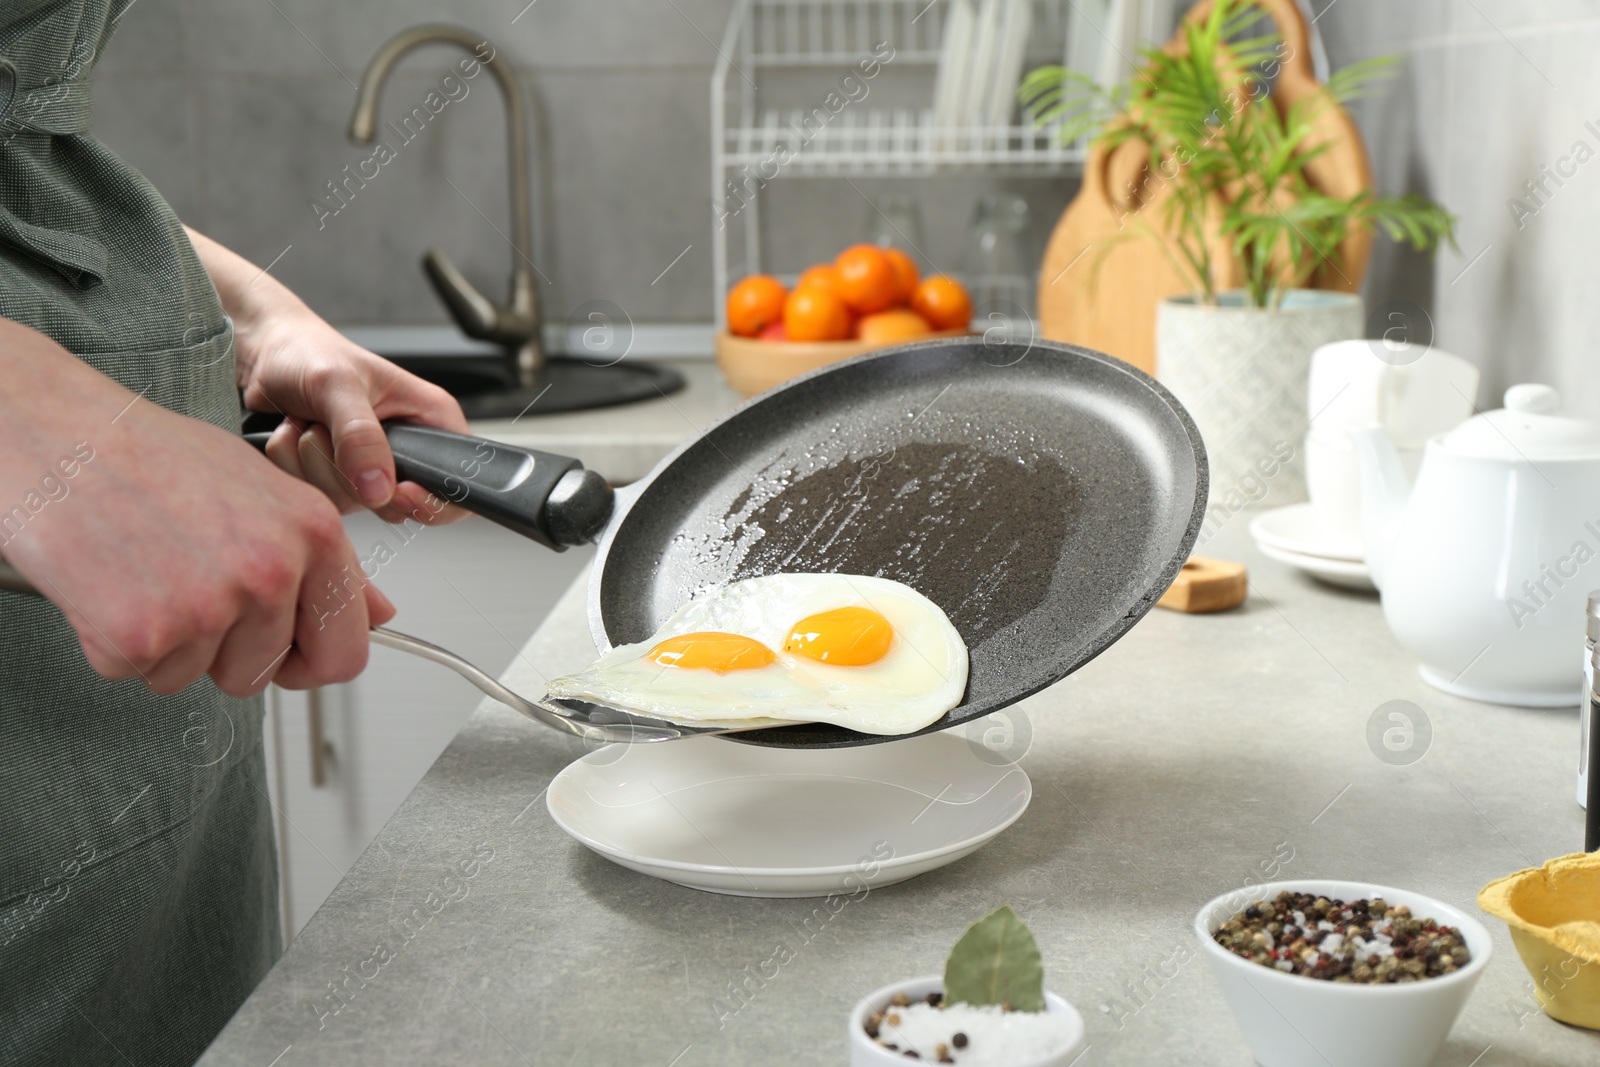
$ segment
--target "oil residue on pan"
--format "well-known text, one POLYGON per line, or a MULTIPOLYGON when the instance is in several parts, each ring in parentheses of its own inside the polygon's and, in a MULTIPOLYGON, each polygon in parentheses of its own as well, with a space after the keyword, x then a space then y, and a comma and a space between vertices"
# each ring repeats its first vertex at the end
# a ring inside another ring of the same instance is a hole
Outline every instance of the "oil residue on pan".
POLYGON ((969 444, 908 443, 860 461, 844 460, 793 482, 748 513, 724 516, 729 524, 764 533, 752 541, 732 577, 808 571, 872 574, 904 582, 940 605, 969 644, 1027 614, 1042 602, 1049 584, 1039 579, 1054 571, 1072 525, 1074 493, 1070 473, 1051 458, 1038 457, 1026 465, 1013 455, 996 455, 969 444), (1013 571, 1023 582, 1003 598, 994 596, 1013 571), (1059 518, 1056 522, 1039 523, 1041 512, 1059 518))
POLYGON ((903 581, 939 604, 969 641, 1026 615, 1046 594, 1042 587, 996 614, 989 612, 995 590, 1012 567, 1037 579, 1054 573, 1079 507, 1069 464, 1033 431, 991 412, 977 415, 935 410, 928 405, 903 410, 903 422, 840 418, 819 441, 780 448, 741 485, 733 478, 717 487, 732 497, 723 505, 710 493, 702 510, 684 517, 659 575, 679 588, 663 612, 726 581, 782 571, 862 573, 903 581))

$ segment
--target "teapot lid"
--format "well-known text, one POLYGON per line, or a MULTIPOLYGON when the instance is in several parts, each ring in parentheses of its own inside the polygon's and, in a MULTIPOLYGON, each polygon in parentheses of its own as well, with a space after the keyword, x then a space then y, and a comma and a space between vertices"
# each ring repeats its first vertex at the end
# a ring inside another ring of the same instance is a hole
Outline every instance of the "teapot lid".
POLYGON ((1557 415, 1560 404, 1559 392, 1549 386, 1537 384, 1519 384, 1508 389, 1504 395, 1504 408, 1478 414, 1445 433, 1438 441, 1449 452, 1476 458, 1536 462, 1542 459, 1600 459, 1600 424, 1557 415))

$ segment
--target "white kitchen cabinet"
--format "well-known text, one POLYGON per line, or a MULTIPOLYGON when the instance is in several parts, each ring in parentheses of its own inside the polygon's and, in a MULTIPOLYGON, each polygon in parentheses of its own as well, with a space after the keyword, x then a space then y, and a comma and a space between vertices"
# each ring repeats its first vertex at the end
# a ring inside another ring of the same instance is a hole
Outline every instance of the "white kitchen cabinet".
MULTIPOLYGON (((393 650, 374 647, 367 671, 354 682, 309 694, 274 690, 269 695, 267 731, 270 776, 277 817, 286 941, 303 926, 466 720, 482 695, 450 670, 393 650), (313 782, 313 701, 320 704, 323 781, 313 782)), ((498 676, 594 552, 587 548, 556 553, 480 518, 407 534, 367 514, 346 519, 358 555, 367 560, 381 538, 394 556, 380 568, 374 582, 400 609, 391 627, 437 643, 498 676)))

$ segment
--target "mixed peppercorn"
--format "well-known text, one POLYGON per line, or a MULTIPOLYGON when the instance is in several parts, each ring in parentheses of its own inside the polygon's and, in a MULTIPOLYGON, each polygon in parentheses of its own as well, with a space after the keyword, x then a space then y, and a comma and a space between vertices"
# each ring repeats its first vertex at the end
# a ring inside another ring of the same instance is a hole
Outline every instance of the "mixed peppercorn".
POLYGON ((1257 901, 1222 924, 1213 936, 1219 945, 1244 959, 1288 973, 1336 982, 1371 984, 1411 982, 1451 974, 1467 964, 1471 957, 1458 929, 1438 924, 1434 919, 1417 919, 1406 905, 1391 906, 1380 898, 1346 902, 1312 894, 1283 891, 1272 901, 1257 901))
MULTIPOLYGON (((866 1021, 865 1028, 868 1035, 889 1051, 901 1051, 898 1045, 880 1036, 880 1028, 886 1022, 892 1027, 900 1025, 900 1020, 893 1008, 909 1006, 912 1002, 905 993, 896 993, 892 998, 889 1007, 883 1012, 873 1012, 866 1021)), ((947 1046, 940 1044, 933 1050, 938 1062, 946 1064, 956 1063, 949 1053, 947 1046)), ((926 995, 924 1002, 933 1007, 939 1007, 943 1000, 943 993, 934 992, 926 995)), ((952 1037, 952 1044, 958 1049, 967 1047, 968 1039, 966 1034, 958 1032, 952 1037)), ((908 1059, 921 1059, 920 1053, 913 1049, 906 1049, 901 1053, 908 1059)))

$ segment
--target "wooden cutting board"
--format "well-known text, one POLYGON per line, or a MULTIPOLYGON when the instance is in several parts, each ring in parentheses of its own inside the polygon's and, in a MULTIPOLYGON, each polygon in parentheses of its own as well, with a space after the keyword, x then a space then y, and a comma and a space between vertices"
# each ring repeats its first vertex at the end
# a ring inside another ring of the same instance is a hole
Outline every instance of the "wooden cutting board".
MULTIPOLYGON (((1141 144, 1125 143, 1112 152, 1093 145, 1085 164, 1082 186, 1052 234, 1041 266, 1038 297, 1039 325, 1043 337, 1081 345, 1117 356, 1150 373, 1156 373, 1155 346, 1156 309, 1162 299, 1192 290, 1173 263, 1171 241, 1164 236, 1163 216, 1170 194, 1141 144)), ((1322 97, 1310 144, 1326 144, 1328 149, 1306 166, 1307 181, 1325 194, 1347 198, 1372 187, 1371 169, 1361 136, 1346 110, 1331 99, 1313 74, 1308 27, 1294 0, 1256 0, 1278 26, 1286 51, 1271 98, 1281 113, 1298 101, 1322 97)), ((1357 292, 1371 252, 1371 228, 1354 226, 1341 247, 1341 262, 1321 268, 1310 280, 1309 287, 1357 292)), ((1222 240, 1211 241, 1220 290, 1239 287, 1243 281, 1238 265, 1222 240)), ((1185 15, 1186 22, 1203 18, 1211 0, 1202 0, 1185 15)), ((1182 28, 1165 47, 1183 48, 1182 28)))

